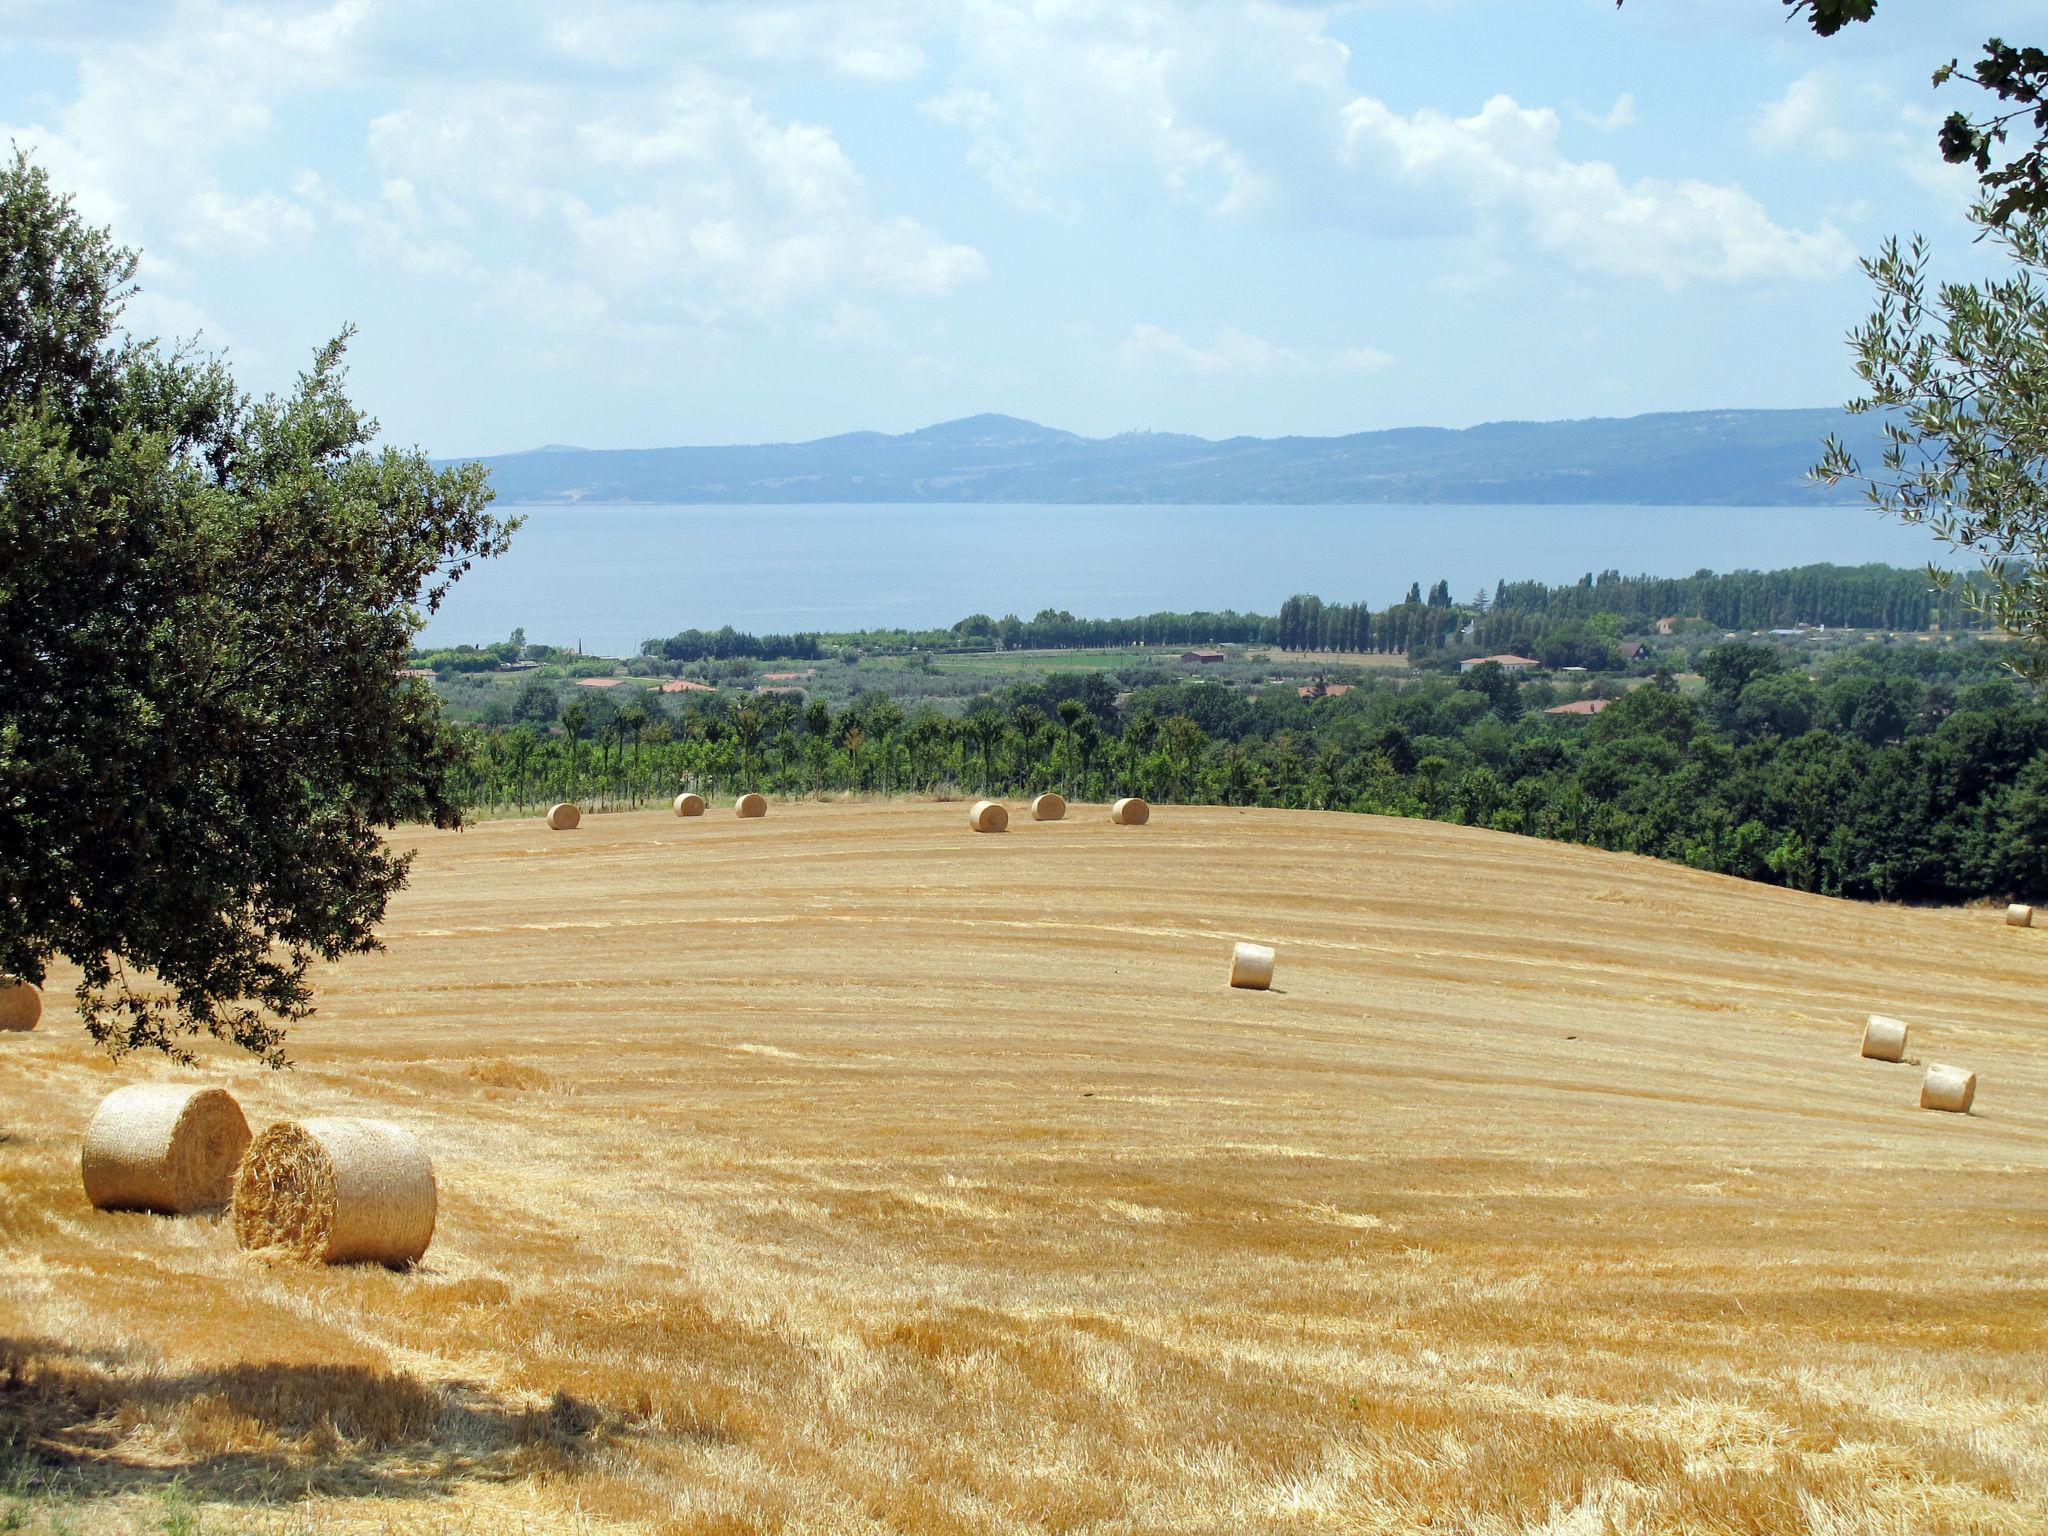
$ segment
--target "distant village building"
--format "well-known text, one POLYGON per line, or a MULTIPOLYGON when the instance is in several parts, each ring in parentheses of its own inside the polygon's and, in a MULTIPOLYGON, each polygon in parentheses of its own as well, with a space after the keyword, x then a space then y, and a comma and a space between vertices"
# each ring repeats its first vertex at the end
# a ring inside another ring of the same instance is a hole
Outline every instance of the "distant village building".
POLYGON ((1673 634, 1678 621, 1677 617, 1666 617, 1656 621, 1656 631, 1661 636, 1669 636, 1673 634))
POLYGON ((398 669, 396 675, 402 678, 432 679, 437 675, 432 668, 410 667, 398 669))
POLYGON ((1216 650, 1191 650, 1183 653, 1180 659, 1183 663, 1191 663, 1206 664, 1222 662, 1226 659, 1224 652, 1216 650))
POLYGON ((1610 701, 1603 699, 1586 699, 1547 708, 1544 712, 1551 715, 1586 716, 1596 715, 1604 711, 1610 701))
POLYGON ((1505 671, 1523 671, 1537 668, 1540 664, 1536 659, 1505 654, 1492 656, 1466 659, 1460 662, 1460 672, 1468 672, 1488 662, 1498 663, 1505 671))
POLYGON ((1623 641, 1617 647, 1618 655, 1625 661, 1632 661, 1638 658, 1643 652, 1645 648, 1642 642, 1636 641, 1623 641))

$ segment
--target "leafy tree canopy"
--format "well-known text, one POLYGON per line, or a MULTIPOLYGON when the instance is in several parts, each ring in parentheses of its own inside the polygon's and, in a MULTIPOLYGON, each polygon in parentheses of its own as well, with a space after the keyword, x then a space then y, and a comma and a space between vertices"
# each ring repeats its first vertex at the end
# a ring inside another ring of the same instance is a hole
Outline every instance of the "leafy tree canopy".
POLYGON ((478 466, 432 470, 422 453, 369 448, 378 428, 343 393, 343 337, 323 347, 288 396, 251 401, 217 360, 122 333, 137 257, 85 223, 19 151, 0 165, 0 927, 0 970, 40 981, 56 956, 80 966, 79 1008, 93 1037, 116 1052, 151 1047, 181 1058, 204 1032, 282 1065, 287 1026, 311 1013, 310 963, 376 947, 375 929, 409 865, 379 834, 403 822, 460 823, 450 775, 460 747, 426 686, 396 677, 420 621, 474 559, 498 554, 515 525, 486 515, 490 494, 478 466))
MULTIPOLYGON (((1867 468, 1837 439, 1829 438, 1817 472, 1830 479, 1860 481, 1871 504, 1910 523, 1923 524, 1946 545, 1979 558, 1988 579, 1965 588, 1966 602, 2023 641, 2014 668, 2038 680, 2048 679, 2048 291, 2048 215, 2035 214, 2002 225, 1982 206, 1974 217, 2013 257, 2014 275, 1976 285, 1945 283, 1928 293, 1929 247, 1918 238, 1904 248, 1894 239, 1863 265, 1878 290, 1878 308, 1850 337, 1865 392, 1849 409, 1887 412, 1881 465, 1867 468)), ((1954 585, 1950 572, 1934 570, 1929 577, 1939 588, 1954 585)))

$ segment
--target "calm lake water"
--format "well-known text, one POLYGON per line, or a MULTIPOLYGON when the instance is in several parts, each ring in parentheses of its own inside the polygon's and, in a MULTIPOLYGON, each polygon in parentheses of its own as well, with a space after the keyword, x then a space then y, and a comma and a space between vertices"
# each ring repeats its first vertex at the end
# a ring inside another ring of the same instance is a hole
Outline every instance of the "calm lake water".
POLYGON ((1857 507, 1767 508, 1404 506, 689 505, 500 508, 528 519, 505 558, 472 568, 425 630, 424 644, 497 642, 521 626, 532 641, 631 655, 646 638, 727 624, 755 633, 947 625, 973 612, 1029 616, 1047 606, 1090 618, 1222 608, 1271 613, 1293 592, 1381 606, 1400 600, 1411 582, 1447 578, 1460 601, 1503 578, 1571 582, 1590 569, 1668 575, 1822 562, 1922 565, 1938 550, 1928 535, 1857 507))

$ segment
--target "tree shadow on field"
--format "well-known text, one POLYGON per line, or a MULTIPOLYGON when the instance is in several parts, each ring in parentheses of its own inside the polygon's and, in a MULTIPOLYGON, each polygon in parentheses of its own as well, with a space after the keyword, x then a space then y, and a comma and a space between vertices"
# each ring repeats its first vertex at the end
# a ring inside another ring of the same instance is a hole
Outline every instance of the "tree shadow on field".
POLYGON ((592 1406, 559 1392, 546 1404, 519 1407, 468 1383, 431 1384, 408 1374, 355 1365, 264 1364, 172 1371, 117 1352, 85 1350, 51 1339, 0 1336, 0 1490, 24 1497, 76 1497, 176 1488, 194 1500, 280 1504, 309 1495, 414 1498, 447 1494, 466 1481, 504 1481, 567 1469, 616 1436, 618 1424, 592 1406))

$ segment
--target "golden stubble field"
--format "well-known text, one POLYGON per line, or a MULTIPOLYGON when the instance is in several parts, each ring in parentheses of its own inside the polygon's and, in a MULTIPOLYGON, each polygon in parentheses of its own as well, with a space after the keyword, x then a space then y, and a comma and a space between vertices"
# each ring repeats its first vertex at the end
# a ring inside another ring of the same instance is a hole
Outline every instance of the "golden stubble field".
POLYGON ((170 1067, 98 1061, 57 995, 40 1031, 0 1042, 0 1429, 13 1435, 0 1517, 45 1530, 541 1532, 2041 1532, 2048 1524, 2048 933, 2006 929, 1994 913, 1873 908, 1770 890, 1646 861, 1438 825, 1337 815, 1162 807, 1147 828, 1113 828, 1101 808, 975 837, 959 804, 778 805, 764 822, 620 814, 556 835, 531 821, 428 834, 380 954, 333 970, 288 1075, 208 1057, 257 1125, 317 1111, 385 1114, 425 1134, 442 1178, 442 1229, 419 1272, 267 1266, 236 1253, 225 1223, 93 1214, 78 1189, 77 1138, 103 1090, 170 1067), (1861 1014, 1879 1008, 1916 1021, 1912 1055, 1981 1072, 1973 1116, 1916 1110, 1919 1070, 1858 1060, 1861 1014), (1233 938, 1279 946, 1276 992, 1226 989, 1233 938))

